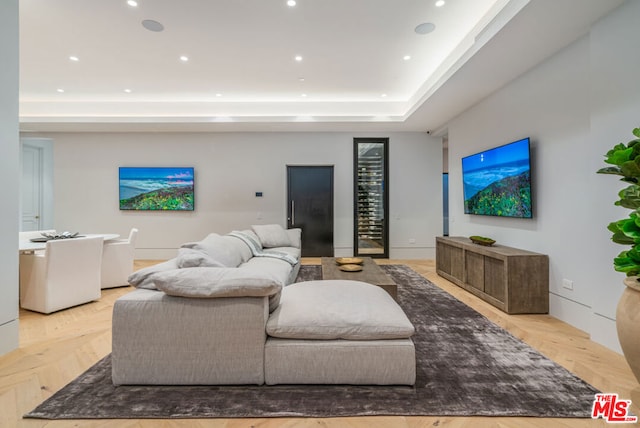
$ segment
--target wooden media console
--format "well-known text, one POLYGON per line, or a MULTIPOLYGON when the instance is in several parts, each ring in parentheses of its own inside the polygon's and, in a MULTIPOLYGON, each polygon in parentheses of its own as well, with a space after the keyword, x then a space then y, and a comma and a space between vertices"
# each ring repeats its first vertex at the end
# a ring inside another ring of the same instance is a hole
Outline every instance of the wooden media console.
POLYGON ((475 244, 465 237, 436 237, 436 270, 438 274, 500 309, 510 314, 533 313, 549 313, 549 269, 548 256, 541 254, 500 245, 486 246, 475 244))

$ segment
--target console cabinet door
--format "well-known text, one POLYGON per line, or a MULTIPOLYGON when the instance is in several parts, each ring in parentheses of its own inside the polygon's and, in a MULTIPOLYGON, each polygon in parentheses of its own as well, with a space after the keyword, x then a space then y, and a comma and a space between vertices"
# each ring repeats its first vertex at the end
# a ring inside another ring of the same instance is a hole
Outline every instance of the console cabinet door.
POLYGON ((465 261, 466 283, 481 291, 485 291, 485 283, 484 256, 470 252, 465 252, 465 261))
POLYGON ((505 262, 502 260, 486 256, 484 258, 484 273, 485 277, 484 284, 485 284, 484 291, 489 295, 504 303, 506 302, 506 297, 505 292, 506 288, 505 267, 505 262))

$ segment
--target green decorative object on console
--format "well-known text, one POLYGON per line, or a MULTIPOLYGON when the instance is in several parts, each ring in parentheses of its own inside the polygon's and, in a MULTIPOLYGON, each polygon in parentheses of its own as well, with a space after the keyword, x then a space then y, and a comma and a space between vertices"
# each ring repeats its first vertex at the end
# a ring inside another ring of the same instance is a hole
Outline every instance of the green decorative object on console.
POLYGON ((494 244, 496 241, 492 239, 487 237, 479 236, 473 235, 475 236, 470 236, 469 238, 473 243, 486 246, 490 246, 494 244))

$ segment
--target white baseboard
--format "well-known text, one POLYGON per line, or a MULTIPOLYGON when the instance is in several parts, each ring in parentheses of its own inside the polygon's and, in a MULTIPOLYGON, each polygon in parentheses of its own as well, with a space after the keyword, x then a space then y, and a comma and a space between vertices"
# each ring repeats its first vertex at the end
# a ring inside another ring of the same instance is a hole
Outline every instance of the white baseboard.
POLYGON ((550 315, 575 327, 588 333, 591 340, 602 345, 615 352, 622 353, 618 340, 617 332, 614 320, 593 312, 591 307, 576 302, 554 293, 550 293, 550 315))
POLYGON ((390 252, 390 258, 393 259, 435 259, 435 247, 391 247, 390 252))
POLYGON ((615 320, 603 316, 597 313, 593 313, 591 319, 591 327, 590 331, 591 340, 604 346, 616 352, 622 354, 622 349, 618 340, 618 338, 615 320))
POLYGON ((554 317, 570 324, 575 327, 589 333, 591 327, 592 309, 589 307, 566 298, 557 294, 551 293, 549 295, 549 314, 554 317))

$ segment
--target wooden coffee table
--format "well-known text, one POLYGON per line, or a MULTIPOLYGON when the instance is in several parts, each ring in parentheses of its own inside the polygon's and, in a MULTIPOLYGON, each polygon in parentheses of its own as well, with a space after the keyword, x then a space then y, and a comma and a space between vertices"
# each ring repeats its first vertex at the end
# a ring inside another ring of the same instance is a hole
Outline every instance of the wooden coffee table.
POLYGON ((322 280, 352 280, 364 282, 381 287, 386 291, 397 301, 397 284, 386 274, 382 270, 373 260, 371 257, 357 257, 363 260, 362 267, 362 271, 356 272, 347 272, 340 270, 335 258, 331 257, 322 257, 321 261, 322 267, 322 280))

